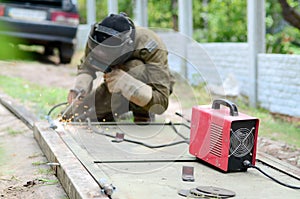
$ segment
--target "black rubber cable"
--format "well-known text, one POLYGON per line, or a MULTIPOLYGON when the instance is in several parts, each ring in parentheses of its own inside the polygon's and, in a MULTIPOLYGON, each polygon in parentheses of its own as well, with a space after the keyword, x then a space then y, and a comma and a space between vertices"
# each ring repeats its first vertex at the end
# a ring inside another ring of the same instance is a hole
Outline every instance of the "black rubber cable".
POLYGON ((176 134, 178 135, 185 140, 188 140, 188 138, 187 138, 180 133, 179 133, 174 124, 170 121, 169 123, 176 134))
MULTIPOLYGON (((179 133, 174 124, 170 121, 169 123, 176 134, 185 140, 178 141, 160 145, 151 145, 138 141, 128 139, 124 138, 123 141, 140 145, 150 148, 161 148, 165 147, 172 146, 179 144, 185 143, 189 144, 189 139, 179 133)), ((48 122, 51 124, 51 128, 56 128, 56 127, 53 123, 50 116, 53 110, 54 110, 58 107, 68 104, 68 102, 64 102, 56 105, 51 108, 47 115, 48 122)), ((99 131, 92 126, 90 121, 88 117, 87 120, 87 121, 89 128, 90 128, 95 132, 98 134, 113 138, 115 138, 115 136, 102 132, 104 131, 99 131)))
POLYGON ((58 107, 65 105, 69 104, 67 103, 69 102, 65 102, 57 104, 50 109, 47 115, 48 116, 50 116, 52 112, 53 111, 58 107))
MULTIPOLYGON (((160 145, 150 145, 143 142, 132 140, 124 138, 123 141, 140 145, 144 146, 148 148, 160 148, 172 146, 179 144, 185 143, 189 144, 189 140, 187 139, 179 141, 169 143, 160 145)), ((89 120, 86 121, 88 121, 88 125, 90 129, 94 131, 96 133, 100 135, 103 135, 108 137, 115 138, 115 136, 110 134, 104 133, 103 131, 99 131, 99 130, 92 126, 89 120)))
POLYGON ((296 189, 300 189, 300 187, 292 185, 287 184, 282 182, 271 176, 258 167, 254 165, 251 164, 250 161, 246 160, 243 162, 244 166, 245 166, 249 168, 253 168, 257 170, 267 177, 279 184, 289 188, 296 189))
POLYGON ((188 123, 191 123, 191 120, 188 119, 183 116, 183 114, 176 112, 175 113, 175 114, 186 120, 188 123))

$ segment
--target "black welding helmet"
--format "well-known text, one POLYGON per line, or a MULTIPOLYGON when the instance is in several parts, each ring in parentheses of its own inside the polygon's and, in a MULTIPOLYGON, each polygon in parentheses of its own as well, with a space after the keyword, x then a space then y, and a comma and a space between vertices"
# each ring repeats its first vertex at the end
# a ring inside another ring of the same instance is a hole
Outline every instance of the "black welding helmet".
POLYGON ((134 23, 123 13, 119 14, 112 14, 105 18, 102 22, 94 24, 90 32, 88 40, 88 48, 91 50, 86 60, 91 64, 89 65, 105 73, 109 69, 116 65, 124 63, 131 55, 134 49, 134 45, 135 29, 134 23))

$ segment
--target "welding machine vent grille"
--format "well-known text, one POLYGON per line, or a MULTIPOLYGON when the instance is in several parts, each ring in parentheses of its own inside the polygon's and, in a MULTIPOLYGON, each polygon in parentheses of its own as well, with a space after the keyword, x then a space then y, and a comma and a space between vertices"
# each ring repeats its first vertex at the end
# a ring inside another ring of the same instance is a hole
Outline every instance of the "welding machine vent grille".
POLYGON ((210 153, 218 157, 221 157, 222 155, 222 126, 218 125, 214 123, 211 124, 210 141, 210 153))
POLYGON ((235 131, 231 130, 230 145, 230 156, 232 155, 236 157, 242 157, 250 153, 254 145, 254 135, 252 131, 256 128, 253 127, 251 130, 247 128, 240 128, 235 131))

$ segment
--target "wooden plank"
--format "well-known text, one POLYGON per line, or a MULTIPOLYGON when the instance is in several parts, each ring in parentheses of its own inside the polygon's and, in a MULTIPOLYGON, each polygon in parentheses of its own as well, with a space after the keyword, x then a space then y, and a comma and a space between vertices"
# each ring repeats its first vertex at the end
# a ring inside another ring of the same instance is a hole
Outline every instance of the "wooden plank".
POLYGON ((73 153, 74 154, 75 154, 79 161, 82 163, 89 173, 93 178, 100 186, 103 186, 103 184, 99 183, 102 179, 102 182, 104 179, 106 183, 109 184, 109 176, 105 175, 107 174, 103 172, 101 168, 100 168, 94 163, 93 159, 88 152, 88 151, 80 147, 80 145, 70 136, 70 132, 64 129, 59 129, 55 130, 57 131, 61 138, 73 153))
POLYGON ((54 163, 58 163, 60 166, 53 166, 56 172, 56 174, 61 183, 69 197, 73 199, 77 199, 100 198, 107 199, 108 197, 101 193, 99 185, 95 181, 90 174, 73 153, 71 152, 67 146, 59 136, 53 129, 49 128, 49 124, 44 122, 39 122, 34 124, 34 136, 48 160, 49 162, 54 163))

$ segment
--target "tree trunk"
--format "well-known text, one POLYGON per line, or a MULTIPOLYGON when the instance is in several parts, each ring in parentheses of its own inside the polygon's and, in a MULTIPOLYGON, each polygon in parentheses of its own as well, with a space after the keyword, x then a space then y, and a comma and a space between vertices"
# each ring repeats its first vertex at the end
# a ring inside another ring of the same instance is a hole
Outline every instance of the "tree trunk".
POLYGON ((300 29, 300 14, 295 11, 287 2, 287 0, 278 0, 282 8, 282 14, 285 20, 293 26, 299 29, 300 29))
POLYGON ((172 14, 173 28, 175 31, 178 31, 178 15, 177 13, 178 9, 178 5, 177 0, 171 0, 171 10, 172 14))

